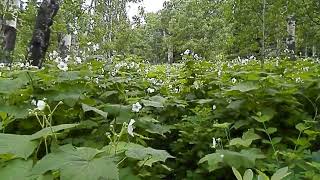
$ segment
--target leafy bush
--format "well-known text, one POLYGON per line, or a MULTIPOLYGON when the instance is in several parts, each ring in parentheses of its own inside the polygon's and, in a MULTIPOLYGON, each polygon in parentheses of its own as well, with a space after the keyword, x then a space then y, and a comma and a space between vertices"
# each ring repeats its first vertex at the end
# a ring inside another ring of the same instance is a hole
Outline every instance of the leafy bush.
POLYGON ((9 68, 5 67, 1 68, 0 86, 1 100, 0 109, 1 128, 0 141, 0 178, 5 179, 163 179, 228 179, 257 177, 275 177, 291 179, 320 179, 319 126, 319 117, 318 112, 320 83, 319 78, 319 65, 317 61, 307 59, 294 62, 274 59, 268 60, 262 69, 259 62, 245 59, 226 62, 214 62, 189 60, 178 64, 168 65, 152 65, 133 58, 116 57, 107 62, 91 61, 78 65, 69 62, 67 71, 58 69, 55 63, 51 63, 43 69, 39 70, 19 64, 9 68))

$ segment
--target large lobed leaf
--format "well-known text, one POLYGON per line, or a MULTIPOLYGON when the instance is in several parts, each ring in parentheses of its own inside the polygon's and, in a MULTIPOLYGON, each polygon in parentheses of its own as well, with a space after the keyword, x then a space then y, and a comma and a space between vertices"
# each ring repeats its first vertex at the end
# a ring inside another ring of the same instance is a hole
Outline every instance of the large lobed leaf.
POLYGON ((31 172, 32 175, 40 175, 45 173, 51 170, 59 170, 60 172, 61 180, 98 180, 102 179, 119 180, 119 174, 117 166, 112 159, 104 156, 100 157, 96 156, 102 152, 92 148, 83 147, 79 148, 75 148, 71 145, 66 145, 61 147, 60 147, 58 151, 47 155, 39 161, 37 163, 34 167, 31 172))
POLYGON ((22 135, 4 134, 0 134, 0 154, 12 154, 18 157, 26 159, 32 154, 37 146, 38 143, 34 141, 31 141, 30 136, 26 135, 22 135))

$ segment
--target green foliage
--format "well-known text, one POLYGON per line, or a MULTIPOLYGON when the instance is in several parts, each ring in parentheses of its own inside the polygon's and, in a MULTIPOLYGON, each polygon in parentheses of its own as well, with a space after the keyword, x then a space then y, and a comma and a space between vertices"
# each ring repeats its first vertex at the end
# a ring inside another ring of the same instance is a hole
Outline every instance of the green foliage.
POLYGON ((107 157, 97 157, 101 152, 95 149, 82 147, 83 148, 75 148, 70 145, 67 145, 60 147, 58 151, 50 154, 39 160, 30 173, 33 175, 40 175, 45 173, 51 170, 59 170, 60 174, 62 180, 72 180, 79 179, 83 180, 92 179, 99 179, 103 178, 108 179, 119 179, 119 174, 118 169, 116 165, 113 161, 114 160, 107 157))
POLYGON ((11 87, 9 91, 3 88, 1 99, 0 113, 2 132, 0 142, 0 174, 5 177, 16 171, 14 178, 23 179, 97 179, 101 178, 112 179, 159 179, 175 177, 181 179, 233 178, 232 167, 237 169, 238 178, 247 179, 259 177, 263 179, 297 179, 315 177, 319 174, 319 154, 317 147, 319 135, 318 117, 319 67, 318 62, 311 60, 299 60, 295 62, 272 60, 267 60, 263 70, 258 62, 250 59, 246 65, 238 61, 226 62, 190 61, 183 63, 170 65, 155 65, 141 62, 131 57, 114 57, 111 62, 89 61, 82 64, 73 65, 71 60, 68 71, 61 71, 54 62, 47 65, 45 69, 37 70, 32 69, 22 70, 15 65, 9 70, 3 69, 0 81, 11 87), (43 107, 36 102, 44 101, 43 107))

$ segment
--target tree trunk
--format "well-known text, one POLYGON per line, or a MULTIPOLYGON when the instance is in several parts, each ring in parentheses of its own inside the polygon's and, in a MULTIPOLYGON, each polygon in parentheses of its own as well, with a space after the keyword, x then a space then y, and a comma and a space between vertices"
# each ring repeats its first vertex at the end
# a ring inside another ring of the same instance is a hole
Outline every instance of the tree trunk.
POLYGON ((1 18, 0 23, 1 21, 1 29, 0 27, 1 32, 2 46, 1 45, 2 50, 2 54, 3 53, 0 59, 0 62, 5 63, 10 63, 12 62, 11 55, 14 50, 16 41, 17 29, 17 18, 18 10, 20 7, 20 0, 16 0, 14 1, 9 1, 7 5, 8 6, 7 9, 10 9, 13 16, 12 19, 9 19, 1 18))
POLYGON ((315 45, 313 45, 312 52, 312 56, 314 59, 317 55, 317 50, 315 45))
POLYGON ((64 59, 67 57, 70 51, 71 43, 72 39, 72 35, 70 34, 63 34, 60 39, 59 46, 59 53, 61 58, 64 59))
POLYGON ((291 60, 295 60, 296 59, 295 54, 296 46, 295 35, 296 21, 294 15, 292 15, 287 18, 287 28, 288 36, 286 42, 287 47, 289 54, 289 56, 291 60))
POLYGON ((173 63, 174 54, 173 53, 173 45, 170 43, 168 46, 168 53, 167 51, 168 55, 167 53, 168 57, 168 63, 171 64, 173 63))
POLYGON ((39 8, 36 20, 36 22, 32 38, 30 44, 28 56, 28 59, 31 63, 31 65, 40 67, 41 68, 42 65, 49 45, 50 39, 50 27, 53 23, 53 19, 54 17, 57 13, 59 8, 59 3, 58 5, 57 0, 43 0, 40 7, 39 8))
POLYGON ((265 56, 265 35, 266 27, 265 29, 266 21, 265 23, 266 9, 266 0, 263 0, 262 18, 262 45, 261 54, 262 58, 261 63, 262 68, 264 66, 265 56))

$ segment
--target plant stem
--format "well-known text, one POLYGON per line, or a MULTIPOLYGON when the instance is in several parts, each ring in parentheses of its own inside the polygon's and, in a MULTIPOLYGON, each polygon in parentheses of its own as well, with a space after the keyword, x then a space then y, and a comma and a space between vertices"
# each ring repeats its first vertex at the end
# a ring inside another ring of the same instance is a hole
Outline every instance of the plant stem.
MULTIPOLYGON (((300 130, 297 140, 298 142, 301 136, 302 132, 300 130)), ((297 144, 295 142, 295 146, 294 150, 295 152, 297 148, 297 144)))
POLYGON ((264 129, 268 137, 273 150, 275 155, 276 160, 278 164, 278 167, 280 165, 279 162, 276 151, 275 147, 273 143, 270 135, 267 131, 267 130, 266 126, 264 122, 262 122, 264 127, 264 129))

